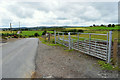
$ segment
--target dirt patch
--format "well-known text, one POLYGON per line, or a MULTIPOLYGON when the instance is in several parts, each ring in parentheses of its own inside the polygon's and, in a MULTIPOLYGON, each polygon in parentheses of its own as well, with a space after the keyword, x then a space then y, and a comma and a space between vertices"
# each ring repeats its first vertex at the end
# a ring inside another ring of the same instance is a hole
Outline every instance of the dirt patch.
POLYGON ((69 48, 64 48, 60 46, 48 46, 39 42, 38 51, 36 58, 36 77, 39 78, 53 77, 56 78, 115 78, 119 75, 116 74, 118 73, 114 71, 110 72, 102 70, 98 64, 97 65, 97 61, 100 59, 95 58, 79 52, 77 51, 64 51, 69 48))

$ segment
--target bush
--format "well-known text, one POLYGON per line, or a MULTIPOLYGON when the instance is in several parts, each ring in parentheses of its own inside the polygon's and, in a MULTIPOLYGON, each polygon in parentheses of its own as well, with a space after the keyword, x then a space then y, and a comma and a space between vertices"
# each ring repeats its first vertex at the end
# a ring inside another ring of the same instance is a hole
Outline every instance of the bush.
POLYGON ((77 32, 84 32, 84 31, 79 29, 77 32))
POLYGON ((44 35, 45 35, 47 31, 45 31, 41 34, 44 35))
POLYGON ((40 35, 37 33, 35 33, 34 36, 37 37, 40 35))
POLYGON ((22 38, 22 35, 19 35, 20 38, 22 38))
POLYGON ((14 38, 18 38, 18 35, 14 35, 14 38))
POLYGON ((115 27, 114 23, 113 25, 112 23, 112 27, 115 27))

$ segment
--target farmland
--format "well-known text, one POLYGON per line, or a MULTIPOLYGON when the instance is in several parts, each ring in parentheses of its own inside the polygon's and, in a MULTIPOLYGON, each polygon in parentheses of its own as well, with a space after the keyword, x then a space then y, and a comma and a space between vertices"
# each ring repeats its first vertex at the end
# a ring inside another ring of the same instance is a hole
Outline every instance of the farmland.
MULTIPOLYGON (((19 35, 28 36, 30 36, 35 34, 36 33, 37 33, 41 36, 43 32, 44 31, 21 31, 23 32, 19 35)), ((46 32, 53 33, 53 31, 52 31, 48 31, 46 32)))
POLYGON ((120 29, 120 26, 110 27, 98 26, 95 27, 76 27, 66 28, 67 30, 74 29, 89 30, 116 30, 120 29))
MULTIPOLYGON (((61 29, 63 28, 58 28, 58 30, 56 27, 55 29, 53 28, 52 27, 52 32, 50 28, 48 29, 44 29, 48 31, 46 32, 52 33, 53 35, 54 31, 53 30, 56 30, 57 29, 59 32, 61 31, 65 31, 69 32, 71 30, 82 30, 84 34, 85 33, 93 33, 106 34, 111 30, 113 30, 112 40, 114 40, 114 38, 117 38, 118 40, 118 34, 120 34, 120 32, 116 30, 120 29, 119 28, 119 26, 112 27, 107 27, 101 26, 97 27, 72 27, 61 29)), ((27 37, 31 37, 30 36, 34 37, 34 34, 37 33, 38 33, 40 37, 44 31, 45 30, 39 30, 33 31, 35 30, 31 31, 21 31, 23 32, 19 34, 19 35, 27 37)), ((108 38, 101 36, 92 35, 91 38, 100 39, 105 40, 108 38)), ((13 32, 11 33, 11 31, 1 31, 0 32, 1 33, 5 34, 10 33, 8 34, 13 34, 13 33, 16 34, 18 32, 16 31, 12 31, 13 32)), ((90 38, 88 37, 90 36, 83 34, 79 36, 82 37, 83 37, 87 39, 88 38, 90 38)), ((74 35, 73 35, 71 36, 76 36, 74 35)))

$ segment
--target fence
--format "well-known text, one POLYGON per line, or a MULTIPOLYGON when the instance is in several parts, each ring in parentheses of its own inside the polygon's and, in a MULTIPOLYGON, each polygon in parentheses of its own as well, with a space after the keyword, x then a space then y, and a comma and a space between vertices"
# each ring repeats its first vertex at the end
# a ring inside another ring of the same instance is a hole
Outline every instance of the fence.
POLYGON ((86 54, 99 58, 103 60, 107 61, 107 63, 110 63, 111 56, 112 44, 112 31, 109 31, 109 33, 105 34, 87 33, 81 33, 67 32, 69 33, 63 32, 57 32, 57 33, 56 35, 56 30, 54 34, 55 38, 55 44, 58 43, 63 45, 67 47, 69 47, 69 49, 74 49, 86 54), (106 37, 106 40, 98 39, 94 39, 90 37, 93 35, 94 35, 106 37), (82 37, 80 36, 81 34, 88 35, 88 38, 82 37), (74 35, 70 35, 73 34, 77 34, 76 36, 74 35))

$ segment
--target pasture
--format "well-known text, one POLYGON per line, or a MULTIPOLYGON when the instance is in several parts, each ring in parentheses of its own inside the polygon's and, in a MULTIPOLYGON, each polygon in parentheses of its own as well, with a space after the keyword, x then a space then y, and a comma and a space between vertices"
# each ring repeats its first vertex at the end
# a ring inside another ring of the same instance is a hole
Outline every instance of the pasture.
MULTIPOLYGON (((43 32, 44 31, 21 31, 23 32, 19 35, 28 36, 30 36, 35 34, 36 33, 37 33, 41 36, 43 32)), ((48 31, 46 32, 53 33, 53 31, 52 31, 48 31)))
POLYGON ((116 30, 120 29, 120 26, 110 27, 100 26, 96 26, 98 27, 76 27, 66 28, 66 30, 76 29, 79 30, 77 29, 86 30, 108 30, 106 31, 111 30, 116 30))

